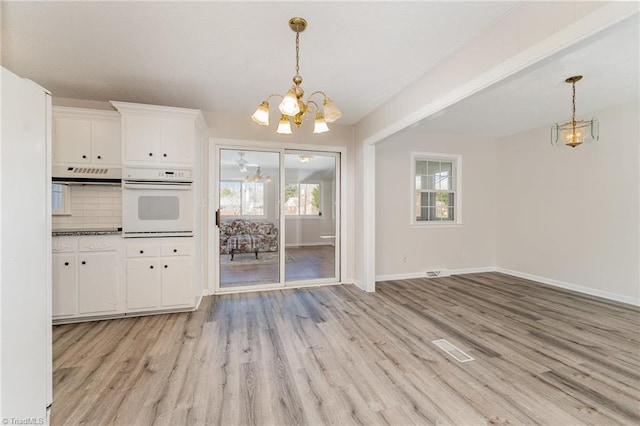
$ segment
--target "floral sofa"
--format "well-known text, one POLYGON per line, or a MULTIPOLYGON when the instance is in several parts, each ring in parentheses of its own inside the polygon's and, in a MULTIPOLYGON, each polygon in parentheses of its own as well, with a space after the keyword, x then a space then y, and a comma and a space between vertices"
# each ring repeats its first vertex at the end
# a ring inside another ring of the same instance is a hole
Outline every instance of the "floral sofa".
POLYGON ((250 221, 243 219, 236 219, 229 221, 222 221, 220 228, 220 254, 230 254, 232 260, 235 253, 254 253, 257 259, 259 252, 271 252, 278 251, 278 230, 273 223, 269 222, 250 221))

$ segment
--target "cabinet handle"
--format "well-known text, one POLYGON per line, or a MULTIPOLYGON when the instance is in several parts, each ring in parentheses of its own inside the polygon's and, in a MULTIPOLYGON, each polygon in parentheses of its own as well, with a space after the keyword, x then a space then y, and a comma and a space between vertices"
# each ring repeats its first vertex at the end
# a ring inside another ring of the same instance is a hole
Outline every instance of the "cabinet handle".
POLYGON ((176 253, 177 253, 177 249, 173 249, 173 252, 176 253))
POLYGON ((99 155, 98 154, 97 159, 101 159, 101 156, 99 155))
POLYGON ((85 159, 88 157, 86 155, 82 155, 82 158, 85 159))
POLYGON ((82 261, 81 264, 84 265, 86 264, 86 261, 82 261))
POLYGON ((168 265, 164 265, 164 268, 168 268, 168 265))
POLYGON ((153 156, 153 153, 149 153, 149 156, 153 156))
POLYGON ((65 266, 69 266, 69 262, 65 262, 64 264, 65 266))
POLYGON ((145 252, 142 250, 140 250, 140 254, 143 254, 145 252))
POLYGON ((150 269, 154 269, 154 266, 152 265, 151 264, 150 269))
POLYGON ((167 157, 167 154, 165 153, 164 152, 163 157, 167 157))

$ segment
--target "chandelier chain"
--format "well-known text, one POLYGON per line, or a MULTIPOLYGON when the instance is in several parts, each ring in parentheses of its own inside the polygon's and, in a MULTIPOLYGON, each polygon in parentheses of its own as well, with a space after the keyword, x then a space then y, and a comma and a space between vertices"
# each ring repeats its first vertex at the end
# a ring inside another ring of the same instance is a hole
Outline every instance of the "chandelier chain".
POLYGON ((576 81, 572 82, 572 132, 575 136, 576 132, 576 121, 575 117, 576 111, 576 104, 575 99, 576 95, 575 86, 575 82, 576 81))
POLYGON ((296 71, 296 75, 299 75, 299 32, 296 32, 296 71))

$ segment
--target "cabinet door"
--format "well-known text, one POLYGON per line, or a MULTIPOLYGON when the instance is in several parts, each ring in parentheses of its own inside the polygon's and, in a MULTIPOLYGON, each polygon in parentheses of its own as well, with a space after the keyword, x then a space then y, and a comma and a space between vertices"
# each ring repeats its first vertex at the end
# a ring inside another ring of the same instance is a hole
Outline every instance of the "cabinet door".
POLYGON ((159 161, 170 163, 190 164, 194 162, 194 151, 195 135, 194 137, 195 128, 193 120, 181 120, 165 119, 162 123, 162 130, 160 142, 160 153, 159 161))
POLYGON ((91 154, 90 150, 91 142, 91 120, 58 118, 53 120, 53 163, 89 163, 91 160, 91 154))
POLYGON ((121 164, 121 126, 119 121, 92 121, 92 162, 95 164, 110 164, 117 165, 121 164))
POLYGON ((75 270, 75 254, 52 254, 52 314, 54 317, 63 316, 68 316, 76 314, 76 293, 75 270))
POLYGON ((140 258, 136 259, 128 259, 126 262, 126 308, 130 310, 137 310, 154 309, 159 306, 159 286, 160 278, 159 263, 157 258, 140 258))
POLYGON ((117 253, 113 252, 107 253, 91 253, 78 255, 78 309, 80 314, 97 313, 108 313, 118 310, 119 293, 118 264, 117 253))
POLYGON ((161 301, 163 307, 180 306, 188 306, 193 305, 195 299, 193 290, 192 275, 192 263, 190 257, 162 258, 161 301))
POLYGON ((144 162, 151 163, 161 159, 159 152, 161 128, 161 120, 155 118, 139 117, 123 117, 123 128, 124 160, 130 162, 144 162))

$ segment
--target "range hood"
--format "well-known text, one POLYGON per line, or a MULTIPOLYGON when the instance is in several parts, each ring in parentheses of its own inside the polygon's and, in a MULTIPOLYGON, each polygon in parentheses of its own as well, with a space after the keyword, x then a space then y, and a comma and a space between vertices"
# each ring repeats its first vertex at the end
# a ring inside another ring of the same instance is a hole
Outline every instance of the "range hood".
POLYGON ((121 184, 122 172, 121 168, 106 168, 56 165, 52 167, 52 181, 56 183, 77 184, 121 184))

